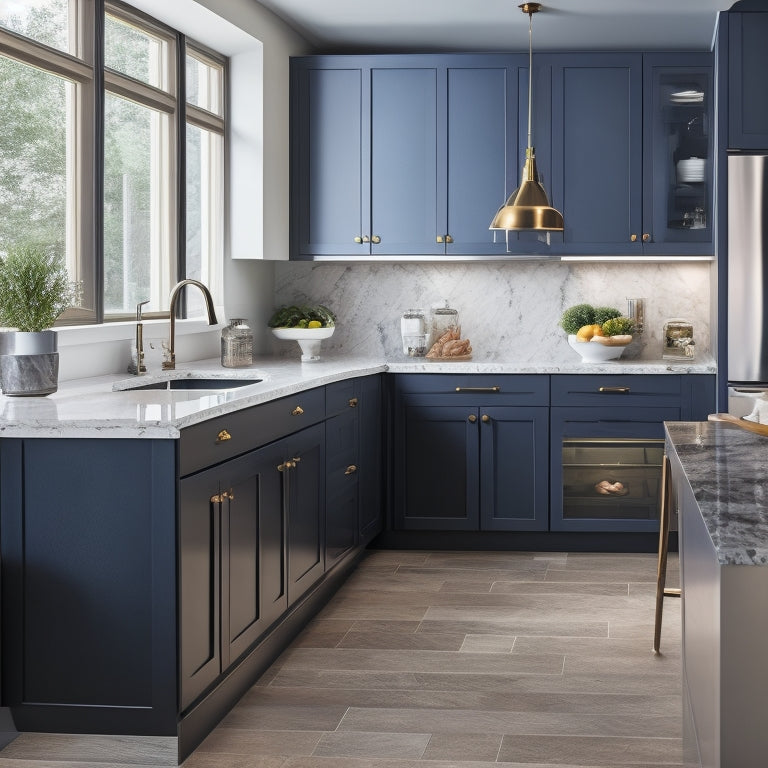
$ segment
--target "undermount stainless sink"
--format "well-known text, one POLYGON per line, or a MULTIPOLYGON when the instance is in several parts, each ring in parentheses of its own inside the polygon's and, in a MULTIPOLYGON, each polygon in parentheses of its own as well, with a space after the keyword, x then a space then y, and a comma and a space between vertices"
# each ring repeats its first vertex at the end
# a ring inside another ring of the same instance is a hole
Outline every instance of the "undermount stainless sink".
POLYGON ((152 382, 125 387, 128 391, 147 390, 198 390, 217 391, 234 389, 258 383, 263 380, 259 378, 179 378, 152 382))

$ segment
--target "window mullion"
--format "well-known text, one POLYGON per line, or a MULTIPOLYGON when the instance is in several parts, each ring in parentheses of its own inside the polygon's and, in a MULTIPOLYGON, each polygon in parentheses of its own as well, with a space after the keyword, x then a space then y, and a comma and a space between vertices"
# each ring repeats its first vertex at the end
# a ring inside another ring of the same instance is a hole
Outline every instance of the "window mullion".
POLYGON ((10 31, 2 29, 0 33, 0 53, 6 55, 19 61, 39 68, 54 74, 72 79, 82 83, 87 83, 93 79, 93 68, 88 64, 69 54, 41 44, 10 31))
POLYGON ((161 90, 106 68, 104 74, 105 90, 150 108, 170 114, 176 109, 177 102, 175 97, 161 90))

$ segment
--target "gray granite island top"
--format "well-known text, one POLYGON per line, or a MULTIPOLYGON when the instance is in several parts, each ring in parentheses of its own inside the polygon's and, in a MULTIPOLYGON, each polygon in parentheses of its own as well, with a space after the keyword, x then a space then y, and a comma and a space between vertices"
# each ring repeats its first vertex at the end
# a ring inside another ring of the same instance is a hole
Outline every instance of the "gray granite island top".
POLYGON ((768 565, 768 438, 719 422, 665 422, 668 446, 678 457, 697 503, 721 565, 768 565))
POLYGON ((0 437, 43 437, 178 438, 182 429, 203 421, 344 379, 387 371, 397 373, 494 374, 713 374, 716 369, 713 359, 707 357, 687 362, 652 360, 617 361, 599 364, 582 364, 574 354, 562 360, 520 362, 480 358, 462 362, 449 362, 402 358, 395 360, 366 356, 330 355, 318 361, 303 364, 296 358, 259 358, 252 367, 234 369, 222 367, 217 359, 178 364, 176 371, 151 373, 138 378, 125 373, 61 382, 57 393, 44 397, 11 397, 0 395, 0 437), (259 383, 226 390, 131 390, 130 387, 170 378, 261 378, 259 383))

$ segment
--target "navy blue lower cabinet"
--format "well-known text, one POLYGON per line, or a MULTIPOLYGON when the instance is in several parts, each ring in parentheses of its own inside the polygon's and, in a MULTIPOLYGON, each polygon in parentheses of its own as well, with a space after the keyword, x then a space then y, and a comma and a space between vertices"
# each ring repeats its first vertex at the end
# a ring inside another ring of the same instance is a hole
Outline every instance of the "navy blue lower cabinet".
POLYGON ((180 704, 183 711, 230 667, 287 608, 287 594, 282 552, 284 513, 281 472, 277 469, 284 458, 279 443, 184 479, 180 482, 179 544, 180 704))
POLYGON ((382 531, 384 523, 383 445, 384 435, 383 423, 382 376, 378 375, 357 379, 357 391, 359 418, 359 451, 358 478, 359 508, 358 517, 359 543, 364 546, 382 531))
POLYGON ((470 531, 546 530, 548 523, 548 376, 488 376, 404 375, 397 377, 393 434, 393 472, 394 476, 393 525, 398 530, 470 531))
POLYGON ((18 730, 165 735, 177 735, 177 684, 175 468, 175 440, 69 439, 4 439, 0 441, 2 540, 2 703, 10 707, 18 730))

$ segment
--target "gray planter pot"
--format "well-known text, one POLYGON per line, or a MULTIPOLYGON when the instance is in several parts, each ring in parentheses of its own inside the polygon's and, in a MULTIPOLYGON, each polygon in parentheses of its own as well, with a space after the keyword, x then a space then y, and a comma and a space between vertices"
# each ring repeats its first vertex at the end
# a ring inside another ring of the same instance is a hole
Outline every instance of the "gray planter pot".
POLYGON ((24 332, 14 331, 0 332, 0 386, 4 395, 13 396, 43 396, 57 391, 59 359, 57 348, 57 333, 51 329, 38 332, 24 332))

